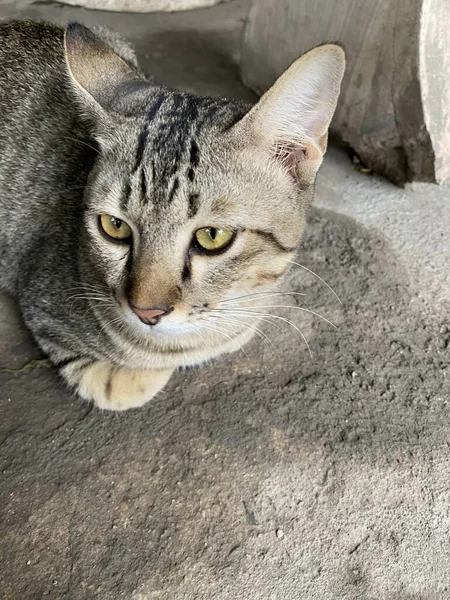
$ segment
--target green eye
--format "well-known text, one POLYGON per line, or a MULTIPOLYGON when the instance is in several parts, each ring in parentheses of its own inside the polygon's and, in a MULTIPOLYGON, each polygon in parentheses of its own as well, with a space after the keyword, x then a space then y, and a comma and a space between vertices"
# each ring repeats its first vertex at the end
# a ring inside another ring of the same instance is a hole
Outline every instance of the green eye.
POLYGON ((131 229, 127 223, 120 219, 108 214, 102 214, 99 219, 99 221, 101 228, 106 235, 114 240, 120 241, 124 241, 132 237, 132 233, 131 229))
POLYGON ((235 231, 228 227, 217 228, 215 227, 206 227, 195 231, 195 240, 198 247, 207 251, 212 252, 224 249, 229 245, 234 238, 235 231))

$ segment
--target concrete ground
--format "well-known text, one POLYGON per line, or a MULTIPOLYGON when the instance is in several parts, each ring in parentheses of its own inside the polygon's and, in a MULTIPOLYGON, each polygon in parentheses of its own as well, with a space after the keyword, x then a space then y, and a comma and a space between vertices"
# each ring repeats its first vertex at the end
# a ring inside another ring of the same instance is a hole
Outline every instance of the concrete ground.
MULTIPOLYGON (((308 337, 312 358, 296 331, 287 327, 265 329, 274 346, 255 340, 247 350, 202 369, 176 374, 163 396, 142 410, 121 414, 102 413, 68 394, 33 345, 10 298, 0 299, 0 482, 2 493, 0 515, 0 598, 7 600, 120 600, 442 600, 450 599, 450 243, 450 187, 415 185, 403 191, 379 179, 357 172, 343 152, 331 148, 319 177, 318 193, 298 261, 317 272, 342 297, 342 306, 322 282, 297 266, 285 287, 305 292, 307 305, 337 324, 337 329, 298 310, 285 311, 308 337)), ((46 2, 1 3, 0 15, 104 23, 132 38, 144 65, 162 82, 200 92, 252 99, 239 82, 237 70, 239 38, 249 2, 239 0, 204 11, 159 15, 122 15, 83 11, 46 2)))

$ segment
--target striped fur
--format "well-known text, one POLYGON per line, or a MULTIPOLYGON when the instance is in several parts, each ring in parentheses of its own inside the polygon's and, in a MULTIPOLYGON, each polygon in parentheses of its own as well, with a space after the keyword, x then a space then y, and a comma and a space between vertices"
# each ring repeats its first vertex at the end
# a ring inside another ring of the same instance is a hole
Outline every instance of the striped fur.
POLYGON ((254 108, 221 98, 204 98, 159 87, 142 74, 129 47, 114 35, 103 31, 98 37, 81 25, 70 25, 67 31, 46 23, 14 22, 0 24, 0 224, 2 239, 0 254, 0 286, 17 295, 26 324, 68 384, 84 398, 94 401, 100 408, 120 410, 142 405, 163 387, 176 367, 204 363, 226 352, 234 352, 251 338, 258 319, 221 320, 218 310, 230 299, 257 291, 273 290, 283 276, 303 232, 306 210, 312 198, 315 177, 326 143, 324 139, 338 91, 336 82, 342 75, 340 50, 332 46, 317 51, 316 58, 304 60, 309 90, 314 83, 326 97, 326 77, 330 76, 330 98, 323 104, 328 110, 321 123, 321 109, 311 113, 322 128, 319 136, 302 139, 266 138, 274 128, 277 94, 283 97, 302 78, 302 66, 293 70, 278 93, 275 89, 254 108), (213 256, 200 252, 193 242, 196 229, 207 227, 231 227, 235 232, 231 246, 213 256), (106 213, 127 222, 133 233, 131 243, 112 243, 99 230, 99 215, 106 213), (142 323, 132 311, 131 307, 171 306, 171 313, 154 326, 142 323), (315 61, 327 66, 313 76, 309 72, 315 61))

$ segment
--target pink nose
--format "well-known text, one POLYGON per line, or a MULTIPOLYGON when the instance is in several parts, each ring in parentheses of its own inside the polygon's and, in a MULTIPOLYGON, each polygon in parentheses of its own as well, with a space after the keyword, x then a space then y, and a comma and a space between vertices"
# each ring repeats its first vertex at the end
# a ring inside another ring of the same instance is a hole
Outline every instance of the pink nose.
POLYGON ((174 310, 174 308, 167 305, 160 305, 149 308, 140 308, 130 305, 133 311, 139 318, 142 322, 148 325, 156 325, 164 315, 168 314, 174 310))

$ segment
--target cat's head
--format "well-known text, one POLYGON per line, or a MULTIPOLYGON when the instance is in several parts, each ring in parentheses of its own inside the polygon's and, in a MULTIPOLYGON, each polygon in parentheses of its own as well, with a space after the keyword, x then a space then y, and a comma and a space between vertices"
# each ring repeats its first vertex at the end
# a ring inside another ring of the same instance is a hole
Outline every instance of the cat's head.
POLYGON ((263 306, 270 304, 268 296, 287 271, 305 225, 305 211, 312 199, 315 177, 326 149, 328 128, 336 106, 344 69, 344 52, 336 45, 319 46, 296 61, 252 109, 229 100, 202 98, 153 86, 88 29, 74 24, 66 31, 66 57, 71 80, 82 110, 90 120, 100 151, 87 188, 81 268, 86 285, 96 286, 104 298, 95 311, 106 327, 114 328, 141 343, 173 348, 192 348, 198 345, 228 343, 228 339, 249 337, 263 306))

